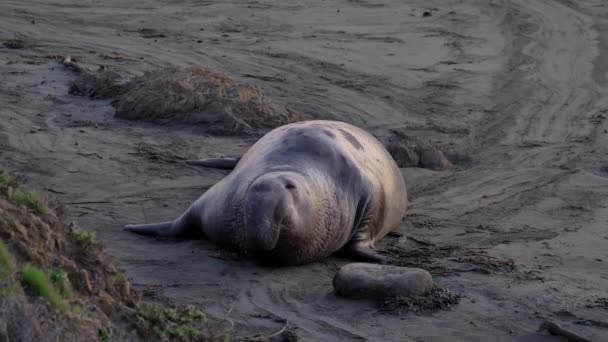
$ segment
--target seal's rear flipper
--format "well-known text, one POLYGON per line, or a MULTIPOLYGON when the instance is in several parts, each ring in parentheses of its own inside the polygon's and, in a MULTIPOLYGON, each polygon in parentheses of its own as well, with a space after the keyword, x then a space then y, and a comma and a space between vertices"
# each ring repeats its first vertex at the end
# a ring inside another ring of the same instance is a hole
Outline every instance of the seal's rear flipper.
POLYGON ((157 223, 132 225, 126 225, 124 229, 140 234, 145 235, 165 237, 180 237, 193 236, 200 232, 199 228, 201 223, 196 219, 196 215, 192 215, 193 211, 188 210, 174 221, 157 223))
POLYGON ((241 158, 239 157, 237 158, 211 158, 199 160, 188 160, 184 162, 189 165, 190 165, 214 168, 231 170, 235 168, 241 158))
POLYGON ((123 229, 136 233, 144 235, 157 236, 175 236, 174 222, 164 222, 162 223, 143 224, 135 225, 126 225, 123 229))

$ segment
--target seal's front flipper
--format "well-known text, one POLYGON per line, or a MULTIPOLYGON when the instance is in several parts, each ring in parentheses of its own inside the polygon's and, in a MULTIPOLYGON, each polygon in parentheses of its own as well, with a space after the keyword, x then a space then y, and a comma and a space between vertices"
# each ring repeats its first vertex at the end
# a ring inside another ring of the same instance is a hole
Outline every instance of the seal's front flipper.
POLYGON ((390 259, 373 249, 366 243, 361 241, 359 242, 354 242, 349 246, 348 251, 351 257, 367 261, 380 263, 381 264, 385 264, 389 263, 390 259))
POLYGON ((354 227, 350 242, 348 244, 345 249, 347 253, 350 257, 383 264, 387 264, 389 259, 373 249, 373 245, 370 234, 369 223, 370 225, 372 215, 371 213, 372 209, 370 196, 364 194, 357 205, 356 211, 354 227))
POLYGON ((240 157, 236 158, 230 158, 211 158, 199 160, 188 160, 184 162, 189 165, 190 165, 214 168, 231 170, 235 168, 241 158, 240 157))

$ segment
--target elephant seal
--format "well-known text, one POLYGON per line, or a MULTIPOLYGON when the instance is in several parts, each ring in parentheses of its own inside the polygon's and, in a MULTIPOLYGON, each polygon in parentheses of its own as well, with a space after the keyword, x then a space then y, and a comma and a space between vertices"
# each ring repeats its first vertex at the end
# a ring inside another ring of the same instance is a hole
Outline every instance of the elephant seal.
POLYGON ((235 167, 230 174, 209 189, 180 216, 171 222, 125 226, 125 229, 141 234, 172 237, 184 237, 196 232, 202 232, 203 237, 222 247, 240 252, 255 259, 281 265, 298 265, 320 260, 338 251, 345 251, 351 256, 381 262, 385 258, 374 249, 374 243, 396 228, 404 217, 408 202, 405 182, 395 162, 381 143, 374 137, 362 129, 344 122, 324 120, 311 120, 284 125, 269 132, 260 139, 240 158, 229 158, 192 162, 197 165, 225 168, 235 167))

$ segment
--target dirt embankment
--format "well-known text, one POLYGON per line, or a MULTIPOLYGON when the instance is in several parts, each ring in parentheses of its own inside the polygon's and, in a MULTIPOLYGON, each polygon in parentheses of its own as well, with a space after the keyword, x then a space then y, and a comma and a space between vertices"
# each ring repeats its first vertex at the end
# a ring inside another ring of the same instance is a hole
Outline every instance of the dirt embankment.
POLYGON ((171 308, 141 302, 125 276, 92 233, 76 227, 66 216, 64 207, 58 202, 47 202, 36 193, 26 189, 16 180, 0 169, 0 339, 8 341, 102 341, 135 340, 198 341, 228 341, 231 337, 230 326, 209 321, 203 311, 192 306, 171 308))

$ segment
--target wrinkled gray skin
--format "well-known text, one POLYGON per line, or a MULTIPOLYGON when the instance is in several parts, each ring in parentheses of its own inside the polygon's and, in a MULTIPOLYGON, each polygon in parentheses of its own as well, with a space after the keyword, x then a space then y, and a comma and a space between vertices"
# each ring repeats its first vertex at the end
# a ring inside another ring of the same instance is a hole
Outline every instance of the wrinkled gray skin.
POLYGON ((149 235, 180 237, 199 232, 215 244, 255 258, 281 265, 295 265, 318 261, 340 250, 346 251, 352 256, 375 261, 383 261, 383 257, 373 249, 374 243, 396 228, 404 217, 407 205, 405 182, 395 162, 380 142, 364 130, 343 122, 316 120, 289 124, 272 130, 253 145, 241 159, 201 161, 199 165, 225 168, 232 161, 235 167, 231 173, 204 193, 189 209, 173 222, 125 226, 128 230, 149 235))

